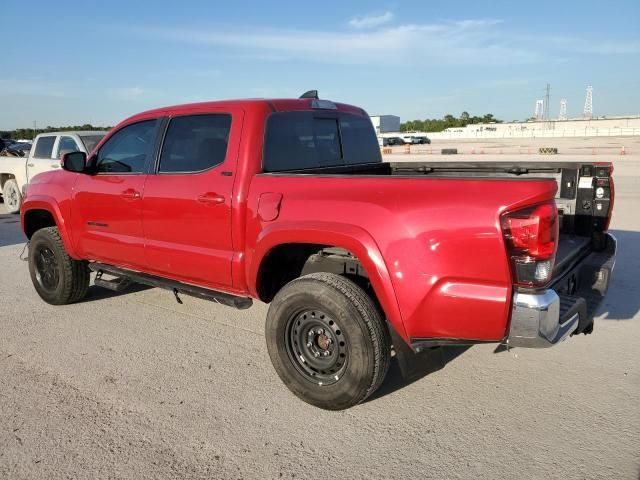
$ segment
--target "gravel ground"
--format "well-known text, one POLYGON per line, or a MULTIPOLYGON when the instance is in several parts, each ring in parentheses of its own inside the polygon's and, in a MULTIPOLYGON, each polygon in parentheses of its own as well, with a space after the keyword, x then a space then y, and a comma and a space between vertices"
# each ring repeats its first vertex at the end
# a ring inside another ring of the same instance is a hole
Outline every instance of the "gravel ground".
MULTIPOLYGON (((446 350, 447 366, 408 385, 402 381, 395 364, 379 393, 369 402, 344 412, 325 412, 298 401, 280 382, 270 364, 263 339, 264 304, 242 312, 184 296, 180 306, 169 292, 140 287, 119 295, 92 287, 85 303, 55 308, 40 301, 31 285, 26 264, 18 259, 24 243, 15 216, 0 215, 0 478, 20 479, 175 478, 478 478, 639 479, 640 459, 640 167, 636 156, 616 157, 616 204, 612 228, 619 240, 618 262, 609 294, 602 306, 593 335, 575 337, 554 348, 542 350, 517 349, 496 354, 492 345, 446 350)), ((426 372, 430 366, 423 358, 420 367, 426 372)))

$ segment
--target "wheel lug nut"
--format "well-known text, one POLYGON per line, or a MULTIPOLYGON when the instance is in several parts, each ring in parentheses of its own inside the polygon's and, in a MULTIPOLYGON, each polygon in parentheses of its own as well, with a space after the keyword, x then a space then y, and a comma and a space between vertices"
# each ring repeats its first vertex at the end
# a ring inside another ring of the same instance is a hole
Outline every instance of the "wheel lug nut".
POLYGON ((323 356, 328 356, 330 352, 329 351, 325 351, 323 354, 323 356))
POLYGON ((307 347, 311 348, 312 346, 312 342, 308 342, 307 345, 307 347))
POLYGON ((315 352, 314 354, 314 358, 315 356, 316 358, 320 356, 320 352, 315 352))

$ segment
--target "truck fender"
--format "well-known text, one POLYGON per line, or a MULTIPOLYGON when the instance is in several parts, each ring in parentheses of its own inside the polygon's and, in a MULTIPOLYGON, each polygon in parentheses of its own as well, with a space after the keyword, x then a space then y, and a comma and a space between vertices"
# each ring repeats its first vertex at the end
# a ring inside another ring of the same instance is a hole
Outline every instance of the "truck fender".
POLYGON ((26 236, 26 230, 25 219, 29 211, 38 210, 45 210, 51 214, 60 233, 65 249, 70 256, 75 259, 80 259, 75 250, 73 244, 69 225, 65 221, 65 215, 62 214, 61 209, 57 201, 52 197, 44 195, 28 195, 24 200, 21 210, 21 227, 26 236))
POLYGON ((408 341, 397 299, 390 276, 382 255, 376 243, 369 233, 359 227, 347 224, 327 222, 297 222, 264 223, 255 245, 251 257, 247 259, 248 271, 247 277, 251 294, 258 299, 257 282, 260 265, 267 254, 274 248, 283 244, 299 243, 320 244, 346 249, 356 256, 362 264, 368 275, 378 300, 384 312, 388 322, 404 340, 408 341))

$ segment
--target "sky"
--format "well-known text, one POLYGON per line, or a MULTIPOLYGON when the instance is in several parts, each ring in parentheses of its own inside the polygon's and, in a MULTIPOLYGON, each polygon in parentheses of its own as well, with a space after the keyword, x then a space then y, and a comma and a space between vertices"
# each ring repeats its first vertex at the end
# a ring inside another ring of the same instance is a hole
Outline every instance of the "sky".
POLYGON ((550 116, 558 116, 560 99, 567 99, 569 117, 581 116, 587 85, 592 85, 594 115, 640 114, 640 1, 482 1, 345 1, 325 0, 321 2, 273 1, 268 2, 177 0, 88 2, 4 0, 0 8, 2 39, 0 82, 0 129, 78 124, 112 125, 137 112, 166 105, 233 98, 296 97, 310 89, 319 89, 320 97, 358 105, 372 114, 397 114, 403 120, 437 118, 466 111, 475 116, 490 113, 505 121, 525 119, 533 115, 536 99, 543 98, 546 83, 551 84, 550 116))

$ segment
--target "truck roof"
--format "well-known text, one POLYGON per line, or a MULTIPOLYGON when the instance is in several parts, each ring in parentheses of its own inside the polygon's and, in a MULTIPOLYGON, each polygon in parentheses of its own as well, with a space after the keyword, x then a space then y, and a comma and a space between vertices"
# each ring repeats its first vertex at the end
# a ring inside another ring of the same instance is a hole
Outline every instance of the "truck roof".
POLYGON ((61 131, 45 132, 38 134, 38 136, 69 135, 103 135, 107 133, 107 130, 94 130, 92 131, 88 130, 86 131, 61 131))
MULTIPOLYGON (((203 102, 177 105, 158 108, 142 112, 128 118, 123 122, 129 122, 138 118, 145 118, 156 115, 175 115, 187 113, 195 110, 202 111, 208 108, 217 109, 228 107, 239 107, 249 111, 256 108, 262 109, 266 107, 273 111, 314 110, 313 102, 318 100, 308 98, 296 99, 272 99, 256 98, 254 99, 241 99, 203 102)), ((335 105, 337 111, 366 115, 364 110, 356 106, 335 102, 330 102, 335 105)), ((324 99, 319 102, 328 102, 324 99)), ((321 110, 323 108, 314 107, 321 110)))

